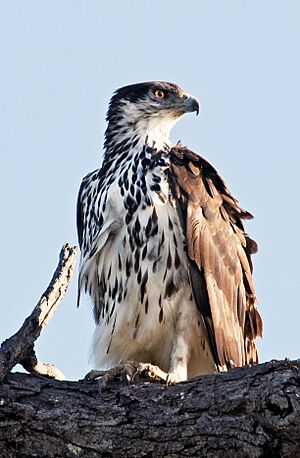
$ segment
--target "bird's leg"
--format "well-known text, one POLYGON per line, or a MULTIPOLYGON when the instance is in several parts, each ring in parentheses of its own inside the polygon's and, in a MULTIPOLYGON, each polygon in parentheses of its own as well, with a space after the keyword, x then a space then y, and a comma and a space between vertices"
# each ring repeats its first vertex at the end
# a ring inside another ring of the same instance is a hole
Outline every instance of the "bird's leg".
POLYGON ((149 363, 142 363, 135 361, 127 361, 111 369, 106 371, 94 370, 90 371, 85 377, 85 379, 90 380, 94 380, 99 378, 98 384, 98 388, 99 392, 103 391, 107 386, 110 382, 116 379, 120 376, 125 376, 128 382, 132 382, 137 376, 145 376, 151 380, 160 381, 167 381, 167 374, 158 367, 153 365, 149 363))
POLYGON ((183 336, 177 338, 172 352, 171 359, 170 371, 168 372, 167 379, 167 384, 175 384, 187 380, 187 374, 188 352, 188 346, 183 336))
MULTIPOLYGON (((167 376, 167 384, 175 384, 187 380, 187 376, 188 374, 187 370, 189 355, 189 347, 188 343, 184 334, 181 330, 182 322, 183 324, 184 317, 181 316, 178 321, 177 326, 173 349, 172 349, 170 365, 170 369, 167 376)), ((184 330, 184 324, 183 327, 184 330)))

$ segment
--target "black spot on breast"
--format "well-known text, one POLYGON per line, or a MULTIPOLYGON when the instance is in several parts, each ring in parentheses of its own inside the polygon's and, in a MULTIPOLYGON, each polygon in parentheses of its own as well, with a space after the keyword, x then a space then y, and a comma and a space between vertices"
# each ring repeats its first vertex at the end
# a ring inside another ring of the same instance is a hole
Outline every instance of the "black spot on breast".
POLYGON ((176 288, 174 284, 173 279, 171 278, 168 283, 166 287, 165 293, 165 297, 170 297, 176 292, 176 288))
POLYGON ((102 227, 104 219, 103 220, 103 215, 101 214, 99 218, 98 223, 99 227, 102 227))
POLYGON ((133 210, 131 209, 136 208, 136 204, 134 199, 128 194, 124 201, 124 205, 125 209, 133 210))
POLYGON ((152 226, 152 216, 150 216, 147 223, 145 230, 146 236, 149 237, 151 232, 152 226))
POLYGON ((140 251, 139 247, 137 247, 135 251, 135 253, 134 258, 135 256, 134 265, 134 271, 137 273, 139 269, 140 265, 139 261, 140 251))
POLYGON ((127 213, 125 217, 125 221, 126 225, 128 225, 132 219, 132 215, 129 213, 127 213))
POLYGON ((141 268, 139 268, 138 274, 137 277, 137 281, 139 285, 141 282, 141 274, 142 276, 141 272, 141 268))
POLYGON ((156 209, 157 208, 153 207, 152 216, 153 223, 157 224, 158 220, 157 211, 156 213, 156 209))
POLYGON ((147 206, 151 206, 152 204, 152 200, 149 195, 145 195, 145 199, 144 201, 147 206))
POLYGON ((107 284, 103 276, 102 275, 100 283, 101 291, 101 295, 104 296, 107 290, 107 284))
POLYGON ((139 233, 141 229, 140 220, 139 222, 139 218, 137 215, 136 219, 134 229, 136 233, 139 233))
POLYGON ((163 310, 161 307, 159 314, 159 322, 161 323, 163 320, 163 310))
POLYGON ((161 238, 159 243, 158 248, 157 256, 160 257, 162 247, 163 247, 165 240, 165 233, 166 232, 162 231, 161 238))
POLYGON ((177 270, 180 266, 180 258, 179 258, 177 250, 175 250, 175 259, 174 261, 175 267, 177 270))
POLYGON ((133 237, 132 237, 131 233, 129 233, 128 240, 129 240, 129 244, 132 252, 133 251, 134 251, 135 246, 133 241, 133 237))
POLYGON ((146 291, 146 287, 148 279, 148 270, 146 270, 143 276, 141 283, 141 289, 140 287, 141 295, 141 302, 143 302, 145 293, 146 291))
POLYGON ((136 329, 139 323, 140 315, 140 314, 141 313, 139 313, 136 318, 135 323, 135 327, 136 329))
POLYGON ((147 236, 148 237, 152 236, 157 235, 158 231, 158 220, 157 213, 155 207, 153 207, 152 215, 149 217, 145 230, 145 232, 147 236))
POLYGON ((172 265, 172 257, 170 251, 168 252, 167 263, 167 269, 170 269, 172 265))
POLYGON ((166 266, 163 278, 163 282, 165 282, 166 276, 167 276, 168 270, 167 266, 166 266))
POLYGON ((144 260, 147 254, 147 245, 146 243, 142 251, 142 260, 144 260))
POLYGON ((112 296, 111 296, 113 300, 114 300, 118 291, 118 279, 116 278, 114 287, 112 291, 112 296))
POLYGON ((141 247, 143 243, 143 236, 141 232, 141 225, 139 219, 139 218, 137 215, 135 223, 133 227, 133 231, 132 231, 135 243, 138 247, 141 247))
POLYGON ((110 279, 112 266, 110 265, 108 273, 107 280, 109 280, 110 279))
POLYGON ((123 284, 121 279, 119 286, 118 292, 118 296, 117 300, 119 304, 122 300, 123 290, 123 284))
POLYGON ((141 189, 144 195, 148 194, 147 193, 147 188, 145 178, 143 175, 140 179, 140 182, 138 182, 138 185, 141 189))
POLYGON ((131 254, 126 260, 126 276, 129 277, 131 272, 132 264, 132 259, 131 254))
POLYGON ((148 298, 147 296, 145 303, 145 313, 146 315, 148 311, 149 301, 148 303, 148 298))
POLYGON ((116 305, 114 300, 112 307, 111 306, 110 316, 109 314, 110 318, 111 318, 113 314, 115 309, 115 305, 116 305))
POLYGON ((135 198, 136 200, 137 205, 139 205, 141 202, 141 191, 138 189, 137 189, 135 198))
POLYGON ((161 177, 157 175, 153 174, 152 177, 152 181, 156 183, 160 183, 161 179, 161 177))
POLYGON ((135 193, 135 188, 134 184, 131 184, 130 187, 130 192, 133 197, 134 197, 135 193))
POLYGON ((174 233, 173 234, 173 238, 174 244, 177 249, 178 246, 177 239, 174 233))
POLYGON ((159 184, 155 183, 156 184, 152 184, 150 187, 151 190, 157 192, 159 192, 161 189, 159 184))

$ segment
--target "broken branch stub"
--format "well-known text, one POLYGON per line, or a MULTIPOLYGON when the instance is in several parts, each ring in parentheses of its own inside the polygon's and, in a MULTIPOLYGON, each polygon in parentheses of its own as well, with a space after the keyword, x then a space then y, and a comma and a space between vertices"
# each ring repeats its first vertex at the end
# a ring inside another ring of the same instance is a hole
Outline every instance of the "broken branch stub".
POLYGON ((59 262, 48 287, 41 297, 31 314, 25 321, 18 332, 3 342, 0 348, 0 383, 17 363, 22 364, 24 368, 30 372, 47 375, 56 378, 63 378, 62 374, 53 366, 48 364, 44 364, 38 361, 34 351, 34 342, 39 336, 42 330, 48 323, 66 291, 72 278, 77 250, 77 246, 72 246, 65 244, 62 248, 59 257, 59 262))

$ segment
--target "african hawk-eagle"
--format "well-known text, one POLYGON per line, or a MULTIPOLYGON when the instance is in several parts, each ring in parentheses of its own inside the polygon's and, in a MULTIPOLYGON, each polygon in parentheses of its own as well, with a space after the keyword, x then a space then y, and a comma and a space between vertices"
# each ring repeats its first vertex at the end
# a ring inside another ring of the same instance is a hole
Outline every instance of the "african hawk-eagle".
POLYGON ((199 111, 199 102, 174 84, 163 82, 148 82, 123 87, 115 92, 108 107, 103 166, 84 178, 79 191, 77 211, 78 234, 81 251, 79 282, 79 297, 82 290, 90 295, 97 327, 93 338, 93 354, 96 368, 106 370, 128 360, 154 363, 168 373, 169 382, 179 382, 195 376, 246 364, 252 364, 258 361, 255 338, 262 334, 262 322, 257 309, 252 277, 251 255, 257 251, 257 245, 244 231, 243 220, 253 217, 241 208, 217 172, 205 159, 179 144, 173 145, 169 137, 170 129, 186 113, 199 111))

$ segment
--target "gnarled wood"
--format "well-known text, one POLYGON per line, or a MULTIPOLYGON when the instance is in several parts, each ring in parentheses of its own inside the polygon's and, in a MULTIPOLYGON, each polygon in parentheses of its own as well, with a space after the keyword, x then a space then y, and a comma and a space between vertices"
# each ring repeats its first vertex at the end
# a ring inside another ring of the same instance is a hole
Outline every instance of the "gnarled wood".
POLYGON ((0 388, 0 443, 1 457, 13 458, 34 456, 51 458, 66 457, 192 457, 300 457, 300 362, 280 361, 267 363, 249 368, 245 367, 196 379, 174 386, 167 387, 162 384, 142 381, 129 385, 124 382, 111 382, 106 391, 99 395, 96 383, 91 381, 63 382, 26 374, 10 374, 0 388))
POLYGON ((71 280, 74 267, 77 248, 66 244, 62 247, 60 254, 58 266, 48 287, 33 310, 31 314, 24 322, 18 332, 2 343, 0 350, 0 383, 16 364, 20 363, 30 372, 41 374, 60 379, 64 377, 60 371, 50 364, 45 364, 38 361, 34 351, 34 342, 39 336, 42 330, 47 324, 65 293, 71 280))

